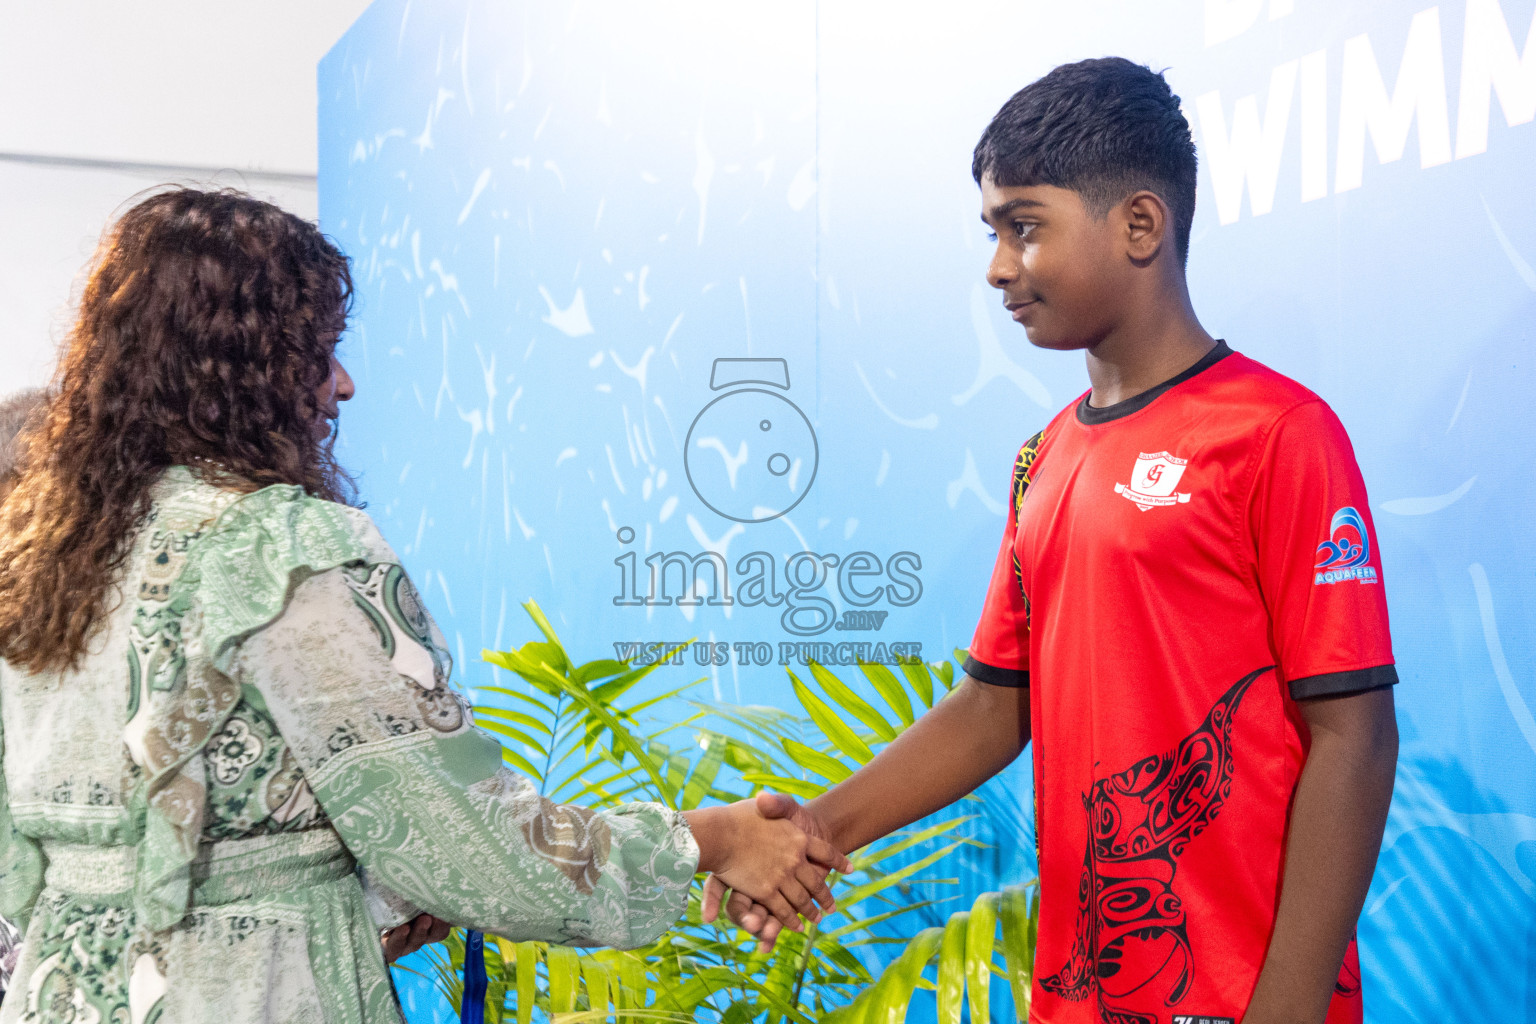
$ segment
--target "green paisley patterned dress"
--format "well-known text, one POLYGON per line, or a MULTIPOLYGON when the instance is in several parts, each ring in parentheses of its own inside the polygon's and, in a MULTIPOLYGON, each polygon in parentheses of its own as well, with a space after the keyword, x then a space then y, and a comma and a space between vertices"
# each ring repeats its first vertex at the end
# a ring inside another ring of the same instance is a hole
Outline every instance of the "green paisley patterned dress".
POLYGON ((22 952, 0 1021, 130 1024, 154 1022, 399 1022, 377 931, 423 912, 509 938, 631 947, 649 942, 680 915, 697 862, 698 850, 680 815, 648 803, 598 813, 552 804, 502 765, 497 741, 475 728, 467 705, 449 685, 450 662, 442 638, 396 558, 365 514, 283 486, 237 496, 175 467, 156 485, 149 519, 136 538, 113 609, 76 670, 32 675, 0 665, 4 789, 0 793, 0 913, 24 925, 22 952))

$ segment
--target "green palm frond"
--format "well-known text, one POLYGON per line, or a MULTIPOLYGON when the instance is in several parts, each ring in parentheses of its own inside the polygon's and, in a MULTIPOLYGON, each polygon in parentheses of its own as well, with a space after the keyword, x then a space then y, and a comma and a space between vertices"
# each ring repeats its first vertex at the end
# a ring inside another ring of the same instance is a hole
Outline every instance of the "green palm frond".
POLYGON ((821 1024, 899 1024, 904 1021, 913 992, 920 987, 930 987, 924 975, 931 966, 935 970, 931 987, 936 990, 938 1024, 960 1024, 963 1007, 969 1010, 970 1024, 990 1024, 990 980, 994 973, 1009 980, 1019 1020, 1028 1018, 1038 904, 1038 890, 1033 883, 979 895, 970 910, 953 913, 943 928, 929 928, 910 939, 903 953, 849 1004, 822 1018, 821 1024))

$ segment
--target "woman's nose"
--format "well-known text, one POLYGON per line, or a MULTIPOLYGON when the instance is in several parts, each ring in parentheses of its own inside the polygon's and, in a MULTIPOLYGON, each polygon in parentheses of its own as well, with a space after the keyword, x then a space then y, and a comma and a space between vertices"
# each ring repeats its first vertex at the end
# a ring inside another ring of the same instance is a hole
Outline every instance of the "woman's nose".
POLYGON ((333 357, 333 371, 335 379, 335 397, 338 402, 350 400, 355 394, 355 384, 343 365, 333 357))

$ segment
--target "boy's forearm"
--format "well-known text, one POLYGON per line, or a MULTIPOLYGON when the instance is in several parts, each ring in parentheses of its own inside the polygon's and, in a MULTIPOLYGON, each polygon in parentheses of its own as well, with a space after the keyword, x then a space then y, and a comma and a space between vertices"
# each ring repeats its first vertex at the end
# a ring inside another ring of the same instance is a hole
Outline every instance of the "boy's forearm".
POLYGON ((994 686, 965 677, 951 694, 926 713, 855 774, 806 806, 838 848, 848 853, 945 806, 966 795, 1015 760, 1029 739, 1028 690, 994 686))
POLYGON ((1312 733, 1311 747, 1297 786, 1288 838, 1281 897, 1270 947, 1243 1024, 1323 1024, 1335 984, 1373 874, 1391 798, 1398 740, 1390 689, 1303 704, 1302 709, 1312 733))

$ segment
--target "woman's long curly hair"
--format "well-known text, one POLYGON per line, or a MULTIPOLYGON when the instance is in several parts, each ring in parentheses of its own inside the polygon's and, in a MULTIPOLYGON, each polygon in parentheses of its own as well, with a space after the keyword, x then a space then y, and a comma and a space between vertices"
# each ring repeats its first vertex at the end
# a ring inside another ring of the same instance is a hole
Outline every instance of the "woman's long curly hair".
POLYGON ((37 672, 75 667, 109 608, 115 579, 150 506, 150 488, 168 467, 185 464, 217 485, 246 491, 277 483, 297 485, 319 498, 350 502, 354 484, 333 458, 333 438, 323 435, 318 389, 329 379, 332 352, 350 311, 352 287, 347 259, 315 226, 268 203, 237 192, 178 188, 153 194, 128 210, 103 238, 80 301, 77 319, 64 346, 45 413, 29 437, 17 487, 0 508, 0 656, 14 666, 37 672))

